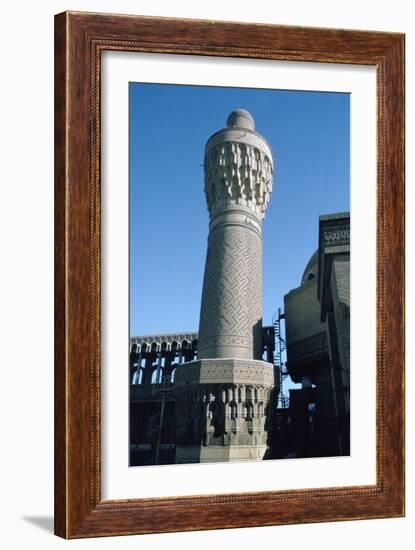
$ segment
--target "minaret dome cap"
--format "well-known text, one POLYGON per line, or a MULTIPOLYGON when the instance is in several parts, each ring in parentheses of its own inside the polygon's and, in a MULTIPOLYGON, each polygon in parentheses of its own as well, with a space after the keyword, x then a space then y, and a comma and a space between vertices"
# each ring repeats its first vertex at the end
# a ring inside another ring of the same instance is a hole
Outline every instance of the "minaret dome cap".
POLYGON ((251 130, 255 130, 255 122, 251 114, 247 110, 243 109, 236 109, 230 113, 227 119, 227 127, 230 128, 234 127, 250 129, 251 130))

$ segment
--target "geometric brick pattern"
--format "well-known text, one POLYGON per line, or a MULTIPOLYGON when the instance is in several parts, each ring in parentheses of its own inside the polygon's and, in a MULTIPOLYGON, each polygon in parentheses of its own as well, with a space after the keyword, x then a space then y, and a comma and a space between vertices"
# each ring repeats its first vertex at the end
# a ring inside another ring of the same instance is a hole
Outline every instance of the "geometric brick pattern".
POLYGON ((259 235, 248 227, 237 227, 224 225, 211 232, 209 238, 202 297, 199 337, 199 358, 232 357, 253 358, 253 347, 255 358, 260 358, 261 351, 262 291, 262 244, 259 235), (227 349, 227 354, 223 355, 222 349, 227 349))
POLYGON ((262 361, 234 359, 203 359, 186 363, 178 366, 176 370, 175 379, 175 387, 184 386, 195 384, 214 384, 218 383, 245 384, 259 384, 269 387, 274 387, 275 381, 274 368, 272 364, 262 361))

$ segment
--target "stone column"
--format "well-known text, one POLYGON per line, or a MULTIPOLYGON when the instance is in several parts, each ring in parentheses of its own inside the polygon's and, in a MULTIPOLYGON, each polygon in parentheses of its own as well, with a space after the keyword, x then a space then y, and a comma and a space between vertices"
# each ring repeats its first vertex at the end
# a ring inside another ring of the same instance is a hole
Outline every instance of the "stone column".
POLYGON ((261 224, 271 195, 273 168, 271 151, 264 138, 256 132, 253 118, 246 110, 238 109, 228 116, 227 127, 212 135, 206 144, 205 155, 205 190, 210 218, 208 245, 203 286, 198 344, 198 360, 178 366, 174 386, 177 409, 176 440, 176 463, 263 459, 267 450, 267 414, 275 381, 273 364, 262 361, 262 248, 261 224))

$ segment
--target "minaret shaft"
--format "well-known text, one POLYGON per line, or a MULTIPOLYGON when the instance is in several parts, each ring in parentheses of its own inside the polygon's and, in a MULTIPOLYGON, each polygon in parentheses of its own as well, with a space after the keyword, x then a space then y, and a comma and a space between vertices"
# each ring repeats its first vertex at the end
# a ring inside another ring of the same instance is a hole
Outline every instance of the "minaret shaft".
POLYGON ((262 242, 258 220, 248 212, 232 208, 216 218, 210 229, 203 287, 199 334, 198 353, 199 358, 218 358, 261 359, 262 335, 262 242))
POLYGON ((198 346, 198 358, 203 359, 217 358, 262 359, 262 244, 261 227, 272 189, 272 155, 266 142, 254 129, 253 118, 245 111, 239 110, 230 115, 227 128, 214 134, 207 142, 205 154, 205 192, 211 220, 210 224, 201 307, 198 346))

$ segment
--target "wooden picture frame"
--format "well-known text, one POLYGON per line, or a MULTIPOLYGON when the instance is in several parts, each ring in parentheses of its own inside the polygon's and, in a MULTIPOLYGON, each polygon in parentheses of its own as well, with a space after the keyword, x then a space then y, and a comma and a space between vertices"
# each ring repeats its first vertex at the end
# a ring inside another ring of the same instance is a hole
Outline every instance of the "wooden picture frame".
POLYGON ((90 537, 360 519, 404 516, 404 34, 389 33, 117 15, 65 12, 55 17, 55 534, 65 538, 90 537), (101 449, 100 266, 101 260, 100 205, 100 61, 103 50, 185 54, 212 56, 371 65, 377 68, 377 351, 376 485, 323 488, 204 496, 109 500, 101 500, 101 449))

